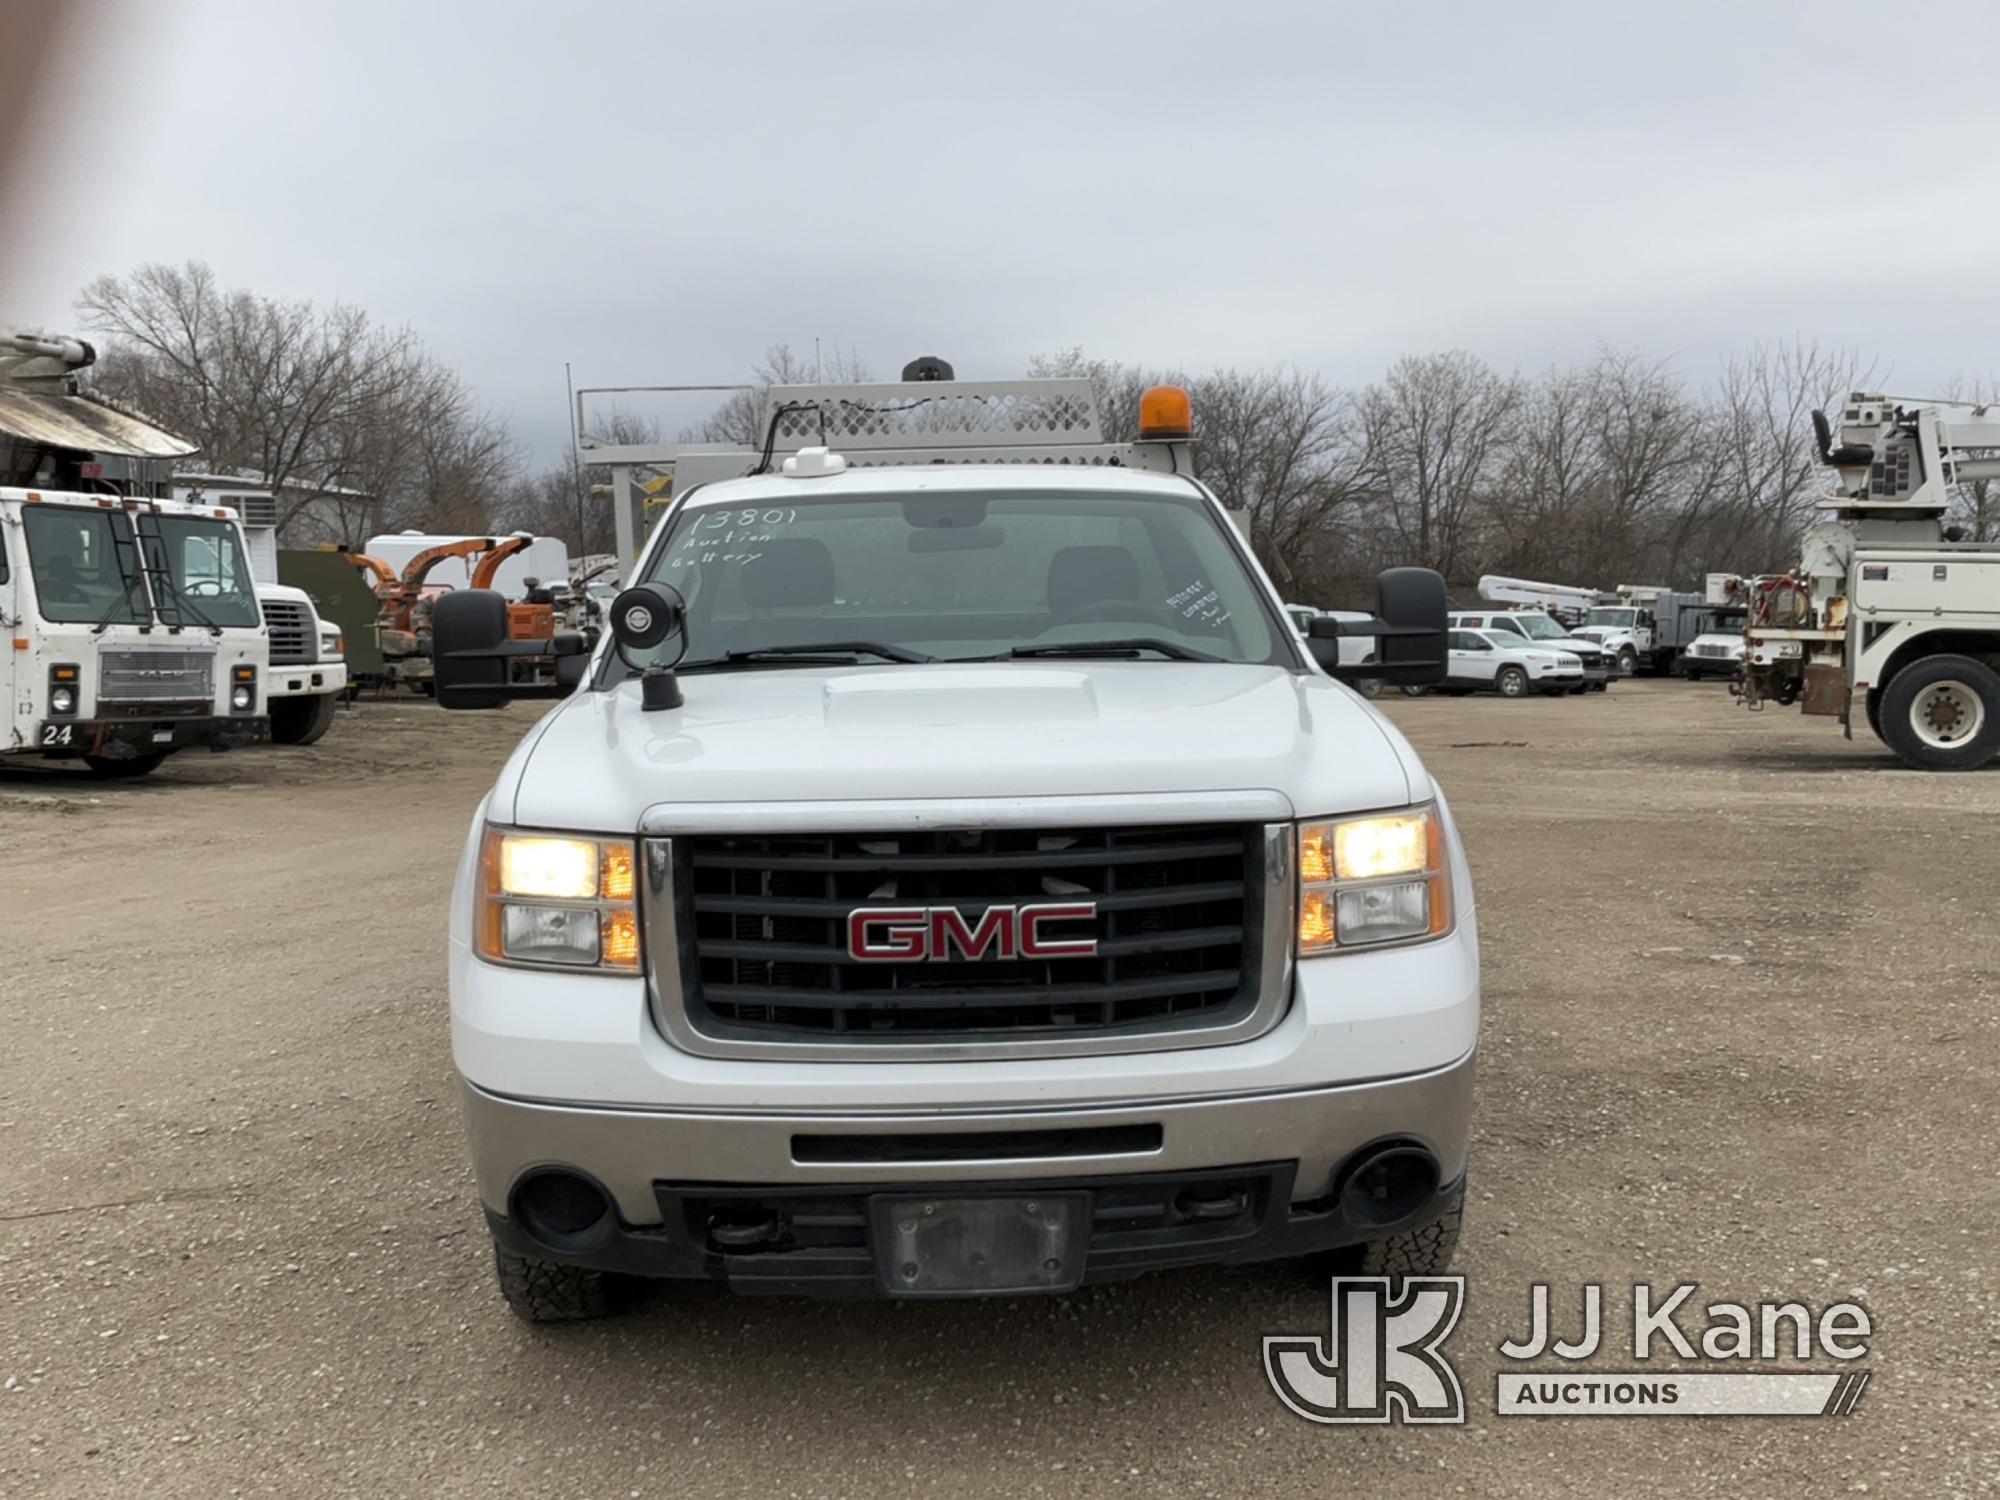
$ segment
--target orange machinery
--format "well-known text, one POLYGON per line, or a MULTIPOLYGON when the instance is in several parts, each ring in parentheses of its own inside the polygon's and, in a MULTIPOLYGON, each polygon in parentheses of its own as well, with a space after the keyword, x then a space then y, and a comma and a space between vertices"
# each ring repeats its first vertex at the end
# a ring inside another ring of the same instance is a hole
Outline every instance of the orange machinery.
MULTIPOLYGON (((361 553, 344 553, 350 563, 369 577, 378 601, 377 636, 392 679, 418 680, 429 679, 429 619, 431 599, 442 590, 426 589, 426 579, 436 565, 458 557, 472 563, 470 586, 475 589, 490 588, 502 564, 532 544, 533 537, 519 536, 507 538, 471 537, 431 547, 411 558, 399 575, 383 560, 361 553)), ((549 640, 555 634, 555 614, 552 602, 531 600, 508 603, 509 636, 522 640, 549 640)))

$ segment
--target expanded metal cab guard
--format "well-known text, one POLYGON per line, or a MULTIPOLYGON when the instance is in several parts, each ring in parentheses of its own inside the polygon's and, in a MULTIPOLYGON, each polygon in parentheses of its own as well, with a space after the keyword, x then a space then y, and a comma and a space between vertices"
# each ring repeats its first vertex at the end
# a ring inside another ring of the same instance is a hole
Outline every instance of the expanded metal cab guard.
MULTIPOLYGON (((1121 442, 1106 441, 1095 390, 1088 379, 954 380, 771 386, 757 427, 768 447, 690 442, 609 445, 591 438, 581 413, 586 390, 577 393, 584 462, 611 468, 621 563, 634 562, 640 538, 633 519, 634 469, 670 472, 673 492, 680 495, 699 484, 781 469, 784 459, 807 447, 828 447, 854 467, 925 464, 1018 463, 1119 466, 1156 472, 1192 472, 1192 443, 1185 439, 1121 442)), ((679 392, 736 390, 732 387, 652 387, 622 389, 679 392)))

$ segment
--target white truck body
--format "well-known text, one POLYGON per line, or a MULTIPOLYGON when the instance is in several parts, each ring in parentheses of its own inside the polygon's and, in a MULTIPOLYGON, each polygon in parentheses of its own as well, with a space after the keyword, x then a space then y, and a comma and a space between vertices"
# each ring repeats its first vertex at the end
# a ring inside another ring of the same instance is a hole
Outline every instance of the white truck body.
MULTIPOLYGON (((1380 1240, 1418 1224, 1457 1224, 1480 1002, 1472 885, 1443 794, 1394 725, 1312 661, 1220 502, 1186 474, 1187 457, 1105 445, 1092 463, 982 461, 861 467, 809 449, 762 475, 687 486, 648 544, 582 682, 524 738, 475 814, 453 898, 449 955, 453 1050, 503 1287, 516 1310, 536 1319, 603 1311, 605 1275, 709 1277, 738 1286, 849 1296, 1051 1290, 1160 1265, 1257 1258, 1380 1240), (1357 877, 1335 929, 1315 925, 1336 867, 1319 830, 1337 822, 1363 845, 1387 828, 1430 830, 1397 890, 1424 888, 1428 927, 1370 943, 1389 885, 1357 877), (1354 1187, 1389 1152, 1431 1184, 1393 1225, 1371 1224, 1354 1187), (677 686, 628 637, 671 597, 686 602, 677 686), (516 905, 557 866, 595 849, 584 905, 516 905), (1026 1213, 1049 1247, 1003 1275, 1005 1235, 985 1226, 1026 1213), (589 929, 572 962, 542 962, 514 948, 589 929), (925 1246, 933 1212, 991 1261, 925 1246), (1059 906, 1067 939, 1030 952, 1040 902, 1059 906), (1151 1230, 1128 1236, 1116 1203, 1143 1203, 1151 1230)), ((440 703, 462 707, 460 624, 486 608, 471 595, 439 601, 440 703)), ((906 383, 873 388, 870 409, 937 399, 906 383)))
POLYGON ((269 659, 263 679, 263 700, 269 707, 274 742, 303 745, 316 742, 327 730, 349 681, 341 632, 320 617, 308 593, 278 582, 277 497, 272 491, 240 476, 180 472, 174 475, 174 498, 189 504, 226 507, 234 513, 242 527, 259 602, 270 638, 269 659))
POLYGON ((1742 698, 1749 707, 1798 702, 1805 713, 1838 717, 1851 735, 1853 710, 1862 706, 1868 725, 1904 762, 1921 769, 1974 769, 2000 756, 2000 544, 1953 542, 1944 527, 1954 484, 2000 477, 2000 410, 1984 404, 1906 400, 1873 393, 1854 393, 1842 408, 1836 445, 1831 420, 1815 412, 1822 460, 1835 472, 1835 487, 1803 541, 1801 562, 1788 574, 1747 580, 1748 616, 1742 698))
POLYGON ((196 745, 220 748, 254 742, 269 731, 261 688, 269 652, 240 529, 230 511, 167 500, 130 499, 93 493, 0 487, 0 617, 13 648, 0 659, 0 684, 8 709, 0 730, 0 754, 82 759, 106 775, 148 771, 166 753, 196 745))

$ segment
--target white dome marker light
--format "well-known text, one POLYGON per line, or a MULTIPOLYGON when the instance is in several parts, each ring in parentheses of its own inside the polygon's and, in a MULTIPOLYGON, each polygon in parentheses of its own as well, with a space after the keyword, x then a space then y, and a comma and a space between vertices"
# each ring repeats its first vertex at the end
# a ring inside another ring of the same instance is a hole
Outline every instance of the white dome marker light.
POLYGON ((783 461, 782 472, 786 477, 797 478, 825 477, 843 472, 848 466, 846 457, 823 446, 804 447, 783 461))

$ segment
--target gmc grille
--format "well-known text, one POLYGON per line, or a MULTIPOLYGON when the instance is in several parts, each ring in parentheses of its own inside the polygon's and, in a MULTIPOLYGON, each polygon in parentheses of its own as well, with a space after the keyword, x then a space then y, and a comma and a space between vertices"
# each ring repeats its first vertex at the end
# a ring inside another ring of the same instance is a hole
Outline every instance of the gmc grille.
POLYGON ((708 1036, 829 1043, 904 1042, 1136 1034, 1229 1024, 1257 1008, 1263 938, 1264 830, 1257 825, 1162 826, 681 837, 671 841, 679 954, 661 953, 662 963, 677 963, 680 992, 690 1025, 708 1036), (971 923, 988 907, 1052 901, 1096 902, 1095 956, 860 963, 848 955, 846 918, 857 907, 955 906, 971 923))
POLYGON ((99 657, 98 703, 100 712, 110 706, 122 704, 155 705, 199 704, 206 711, 213 702, 213 653, 181 650, 106 650, 99 657))
POLYGON ((314 637, 314 620, 311 610, 296 601, 280 600, 260 600, 260 605, 270 638, 270 660, 273 665, 310 664, 315 661, 317 643, 314 637))

